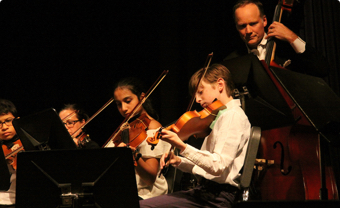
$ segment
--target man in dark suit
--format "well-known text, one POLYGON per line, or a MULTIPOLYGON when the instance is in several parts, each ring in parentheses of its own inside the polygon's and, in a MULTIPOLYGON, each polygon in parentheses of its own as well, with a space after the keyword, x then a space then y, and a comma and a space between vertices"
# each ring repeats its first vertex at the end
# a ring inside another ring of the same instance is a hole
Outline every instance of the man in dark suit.
POLYGON ((277 22, 273 22, 268 28, 267 34, 265 28, 268 22, 261 2, 257 0, 240 0, 233 6, 234 17, 236 28, 240 36, 244 43, 235 51, 227 56, 225 60, 252 53, 256 55, 261 60, 265 59, 267 51, 267 43, 270 38, 275 38, 277 43, 276 55, 274 61, 283 67, 290 69, 294 71, 315 76, 324 77, 328 75, 329 71, 329 65, 325 58, 320 54, 311 46, 305 43, 300 37, 287 27, 281 23, 277 22))

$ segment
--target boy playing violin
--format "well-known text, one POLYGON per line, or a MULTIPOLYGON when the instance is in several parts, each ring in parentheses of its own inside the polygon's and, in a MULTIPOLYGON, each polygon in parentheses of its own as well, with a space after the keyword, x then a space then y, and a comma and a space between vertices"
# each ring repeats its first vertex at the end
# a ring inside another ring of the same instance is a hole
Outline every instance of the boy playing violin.
MULTIPOLYGON (((12 122, 16 117, 17 112, 16 108, 12 102, 4 99, 0 99, 0 142, 2 147, 4 151, 9 150, 13 151, 20 147, 17 143, 19 139, 13 126, 12 122)), ((7 207, 14 207, 15 201, 16 178, 16 170, 9 163, 8 167, 11 174, 10 183, 11 183, 10 188, 6 191, 0 191, 0 208, 7 207)))
POLYGON ((240 191, 239 179, 241 170, 243 166, 249 138, 250 134, 251 126, 247 117, 241 107, 240 100, 232 98, 234 87, 229 70, 224 66, 219 64, 215 64, 207 69, 205 76, 201 78, 204 73, 204 69, 200 69, 191 77, 189 85, 190 91, 194 93, 196 100, 201 106, 205 108, 211 104, 217 99, 225 105, 226 109, 220 110, 215 119, 209 127, 213 130, 205 139, 200 150, 193 147, 183 142, 174 132, 163 129, 161 139, 169 143, 180 150, 180 156, 177 156, 170 152, 170 158, 166 163, 167 152, 162 157, 160 163, 161 167, 171 164, 183 171, 197 175, 199 178, 199 185, 192 189, 187 191, 181 191, 141 201, 140 202, 140 207, 232 207, 240 191), (200 82, 197 91, 195 86, 200 82))

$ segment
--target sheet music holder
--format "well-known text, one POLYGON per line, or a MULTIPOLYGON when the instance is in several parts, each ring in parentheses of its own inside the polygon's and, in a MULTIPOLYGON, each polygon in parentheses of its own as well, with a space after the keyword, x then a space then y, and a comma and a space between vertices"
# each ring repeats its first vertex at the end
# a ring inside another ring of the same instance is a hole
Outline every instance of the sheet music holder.
POLYGON ((294 119, 291 110, 273 82, 265 70, 262 64, 254 54, 247 55, 227 60, 220 63, 227 67, 231 73, 238 93, 244 98, 245 112, 250 122, 254 126, 259 126, 262 130, 266 130, 290 125, 294 123, 294 119))
POLYGON ((9 189, 10 185, 10 174, 5 158, 4 153, 2 148, 0 148, 0 181, 0 191, 7 191, 9 189))
MULTIPOLYGON (((287 125, 293 124, 294 120, 290 109, 280 93, 256 56, 252 54, 247 55, 224 61, 221 64, 225 65, 230 70, 237 88, 240 93, 245 95, 245 102, 246 107, 245 111, 252 125, 259 126, 264 130, 280 127, 287 125)), ((271 70, 293 101, 306 117, 314 128, 329 142, 332 141, 338 143, 340 139, 332 137, 328 138, 324 135, 329 135, 330 132, 338 136, 340 128, 340 99, 332 90, 324 80, 320 78, 280 68, 270 67, 271 70)))
POLYGON ((76 149, 76 145, 62 122, 55 109, 51 108, 19 119, 13 119, 13 125, 24 147, 25 151, 34 150, 62 149, 76 149))
POLYGON ((337 96, 323 79, 316 77, 299 73, 293 71, 272 67, 271 68, 272 72, 293 100, 315 129, 317 131, 329 142, 339 145, 340 141, 339 135, 340 129, 340 98, 337 96))
POLYGON ((55 150, 45 151, 35 151, 18 153, 17 185, 16 202, 16 208, 76 207, 94 207, 98 208, 115 207, 130 208, 139 207, 138 193, 136 183, 133 159, 130 148, 104 148, 100 149, 55 150))

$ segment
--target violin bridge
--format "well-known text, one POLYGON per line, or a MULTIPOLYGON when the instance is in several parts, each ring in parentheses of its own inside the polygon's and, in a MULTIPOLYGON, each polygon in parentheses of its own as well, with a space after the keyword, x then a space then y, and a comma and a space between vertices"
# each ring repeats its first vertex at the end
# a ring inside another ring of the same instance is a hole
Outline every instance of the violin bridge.
POLYGON ((130 127, 129 123, 127 122, 125 123, 122 125, 121 124, 120 130, 122 131, 126 129, 129 129, 130 127))

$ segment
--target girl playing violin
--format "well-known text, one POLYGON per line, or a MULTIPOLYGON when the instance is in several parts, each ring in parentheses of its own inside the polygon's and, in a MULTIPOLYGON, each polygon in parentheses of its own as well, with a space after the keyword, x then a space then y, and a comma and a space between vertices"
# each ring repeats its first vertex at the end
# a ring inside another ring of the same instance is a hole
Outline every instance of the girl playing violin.
POLYGON ((88 134, 86 134, 85 129, 81 128, 84 124, 89 118, 89 117, 79 105, 75 104, 66 104, 59 113, 59 116, 63 122, 66 128, 72 137, 74 141, 78 148, 85 148, 87 149, 100 148, 98 144, 92 140, 90 138, 88 134))
MULTIPOLYGON (((12 122, 16 117, 17 112, 16 108, 12 102, 8 100, 0 99, 0 142, 2 146, 4 153, 8 151, 14 151, 19 148, 21 143, 12 124, 12 122)), ((0 207, 14 207, 15 201, 16 178, 16 171, 11 165, 7 165, 11 174, 10 181, 10 186, 9 190, 5 191, 0 190, 0 207)))
MULTIPOLYGON (((145 199, 161 195, 167 193, 168 187, 165 177, 162 175, 158 177, 160 171, 159 164, 159 160, 163 153, 169 149, 171 146, 164 142, 158 146, 158 144, 153 151, 147 143, 145 138, 136 148, 141 155, 141 156, 136 162, 137 164, 135 168, 138 193, 140 198, 145 199)), ((116 85, 114 89, 114 97, 118 111, 124 117, 128 116, 139 102, 141 98, 145 96, 145 89, 141 81, 136 78, 131 77, 120 80, 116 85)), ((161 127, 161 124, 152 117, 157 117, 153 108, 152 108, 150 100, 146 99, 142 106, 138 109, 134 118, 143 117, 140 115, 146 115, 146 118, 150 121, 146 129, 147 136, 152 136, 155 131, 161 127)), ((126 146, 126 143, 122 142, 116 146, 120 147, 126 146)), ((133 133, 130 128, 130 133, 133 133)))
POLYGON ((241 107, 240 100, 232 98, 234 87, 229 70, 224 66, 219 64, 215 64, 207 69, 205 76, 201 79, 205 71, 203 68, 197 71, 190 79, 189 88, 194 95, 197 102, 204 108, 213 103, 216 99, 222 102, 226 106, 226 110, 220 110, 215 119, 210 126, 212 130, 205 139, 200 150, 193 147, 183 142, 174 132, 163 129, 161 132, 161 139, 169 143, 180 150, 180 156, 177 156, 170 152, 170 158, 166 163, 164 159, 168 156, 168 152, 164 154, 160 162, 162 168, 166 165, 170 164, 185 172, 193 173, 199 177, 199 185, 193 189, 186 191, 181 191, 166 195, 161 196, 146 200, 140 201, 140 207, 231 207, 240 191, 238 180, 240 176, 240 171, 243 165, 248 144, 251 127, 248 119, 241 107), (195 89, 200 82, 197 90, 195 89))

